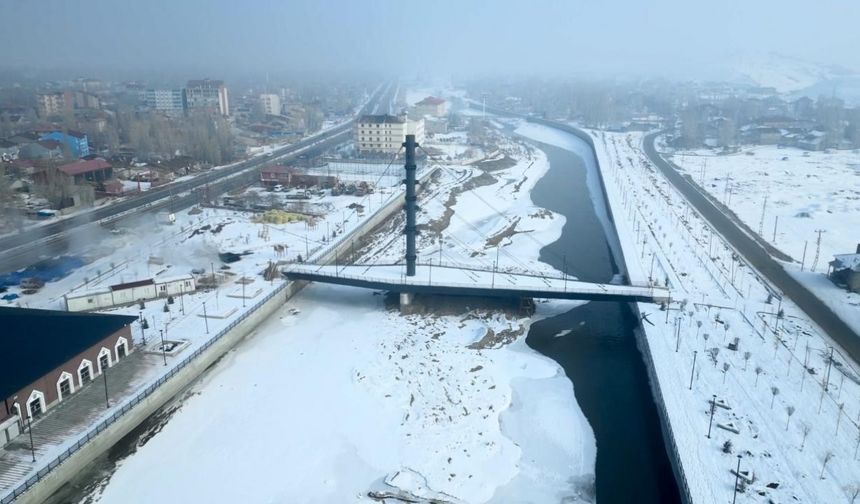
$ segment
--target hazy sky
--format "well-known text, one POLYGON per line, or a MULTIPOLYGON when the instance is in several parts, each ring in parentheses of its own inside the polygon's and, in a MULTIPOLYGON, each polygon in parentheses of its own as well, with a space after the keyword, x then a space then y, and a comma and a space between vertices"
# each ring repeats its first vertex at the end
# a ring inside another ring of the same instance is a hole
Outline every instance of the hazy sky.
POLYGON ((146 71, 157 69, 212 75, 271 72, 273 76, 306 71, 350 71, 362 68, 391 74, 478 75, 544 74, 549 75, 654 75, 689 76, 691 68, 710 75, 715 67, 742 54, 780 53, 860 70, 860 0, 644 0, 497 1, 320 0, 0 0, 0 64, 36 68, 116 68, 146 71))

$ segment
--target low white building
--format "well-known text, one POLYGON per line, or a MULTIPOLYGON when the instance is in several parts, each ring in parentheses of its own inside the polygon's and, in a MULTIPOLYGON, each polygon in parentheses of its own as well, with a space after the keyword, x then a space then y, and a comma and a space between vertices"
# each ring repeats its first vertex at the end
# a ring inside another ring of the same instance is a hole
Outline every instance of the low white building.
POLYGON ((103 288, 74 292, 64 296, 67 311, 79 312, 95 310, 136 303, 142 301, 194 292, 196 288, 194 277, 190 275, 181 275, 179 276, 158 278, 118 284, 103 288))
POLYGON ((395 116, 387 115, 364 115, 357 120, 354 127, 354 138, 357 148, 362 152, 373 152, 394 153, 399 151, 407 134, 415 134, 417 143, 422 143, 424 139, 424 126, 423 119, 412 121, 407 120, 405 116, 395 116))
POLYGON ((445 99, 429 96, 415 104, 416 115, 423 116, 427 115, 437 117, 444 117, 447 113, 447 103, 445 99))

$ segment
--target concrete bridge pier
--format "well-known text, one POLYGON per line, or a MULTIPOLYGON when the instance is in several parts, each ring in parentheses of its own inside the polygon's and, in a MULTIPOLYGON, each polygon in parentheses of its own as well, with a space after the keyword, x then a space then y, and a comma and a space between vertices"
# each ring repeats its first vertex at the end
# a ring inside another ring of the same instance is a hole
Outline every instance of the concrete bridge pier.
POLYGON ((401 292, 399 295, 400 307, 401 311, 408 311, 412 305, 414 300, 414 293, 410 292, 401 292))

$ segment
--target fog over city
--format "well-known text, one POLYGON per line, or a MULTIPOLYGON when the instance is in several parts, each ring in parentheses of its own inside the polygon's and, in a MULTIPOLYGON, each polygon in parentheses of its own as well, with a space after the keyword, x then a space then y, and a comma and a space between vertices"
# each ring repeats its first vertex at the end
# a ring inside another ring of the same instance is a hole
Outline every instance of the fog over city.
POLYGON ((538 1, 443 1, 422 3, 387 0, 360 2, 297 0, 189 0, 185 1, 47 0, 43 2, 4 0, 0 5, 0 44, 11 49, 0 56, 0 65, 34 69, 153 70, 161 72, 193 69, 202 72, 229 72, 231 77, 264 70, 276 75, 308 71, 326 73, 369 71, 386 74, 413 73, 470 76, 544 75, 557 76, 718 78, 733 68, 738 59, 756 59, 773 52, 827 65, 836 64, 856 70, 860 67, 856 22, 860 17, 860 4, 847 0, 824 0, 813 3, 797 0, 732 0, 716 2, 680 0, 538 1))
POLYGON ((0 504, 300 503, 315 504, 693 504, 860 503, 860 0, 0 0, 0 504))

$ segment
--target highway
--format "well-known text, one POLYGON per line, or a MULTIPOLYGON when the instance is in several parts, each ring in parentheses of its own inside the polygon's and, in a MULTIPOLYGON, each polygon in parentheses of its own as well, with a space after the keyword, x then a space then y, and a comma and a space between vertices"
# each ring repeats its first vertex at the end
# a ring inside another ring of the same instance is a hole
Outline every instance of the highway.
POLYGON ((645 152, 649 159, 710 224, 720 234, 769 282, 799 307, 824 331, 839 345, 843 348, 856 363, 860 363, 860 337, 822 301, 787 272, 780 263, 776 261, 760 243, 748 234, 731 218, 719 209, 696 185, 674 168, 672 164, 661 157, 655 148, 655 139, 661 132, 646 135, 643 142, 645 152))
MULTIPOLYGON (((66 235, 90 225, 116 221, 143 213, 164 210, 177 211, 202 201, 206 190, 211 197, 257 182, 262 167, 292 160, 302 155, 317 155, 332 147, 347 141, 350 137, 354 118, 348 122, 276 150, 268 155, 260 156, 225 167, 208 171, 189 180, 167 184, 122 201, 85 211, 43 226, 34 226, 18 233, 0 238, 0 272, 16 270, 27 266, 40 258, 66 252, 68 241, 66 235)), ((397 85, 393 82, 388 82, 377 89, 359 113, 389 113, 396 97, 397 85)))

